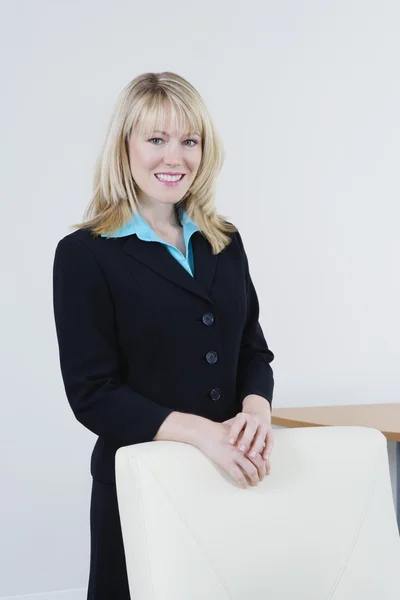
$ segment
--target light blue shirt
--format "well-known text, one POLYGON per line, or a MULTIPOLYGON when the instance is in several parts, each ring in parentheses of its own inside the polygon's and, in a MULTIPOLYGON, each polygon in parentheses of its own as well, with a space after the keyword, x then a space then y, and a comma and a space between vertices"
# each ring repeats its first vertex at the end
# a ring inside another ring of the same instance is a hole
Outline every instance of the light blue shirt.
MULTIPOLYGON (((179 249, 161 239, 154 231, 144 218, 139 214, 135 217, 132 213, 132 219, 126 225, 115 232, 109 237, 123 237, 135 234, 143 241, 154 242, 158 242, 164 244, 168 249, 171 255, 188 271, 190 275, 194 276, 194 265, 192 245, 190 242, 191 235, 200 228, 188 216, 183 207, 178 207, 178 215, 183 228, 183 233, 186 252, 186 257, 181 253, 179 249)), ((101 234, 101 237, 107 237, 107 234, 101 234)))

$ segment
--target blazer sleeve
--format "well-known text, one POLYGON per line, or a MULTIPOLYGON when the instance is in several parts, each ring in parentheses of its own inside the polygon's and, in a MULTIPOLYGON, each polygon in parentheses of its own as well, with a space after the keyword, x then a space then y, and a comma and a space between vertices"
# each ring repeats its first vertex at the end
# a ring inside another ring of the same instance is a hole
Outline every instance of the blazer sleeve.
POLYGON ((105 276, 93 254, 83 242, 66 236, 57 244, 53 266, 53 305, 61 371, 67 399, 77 420, 96 435, 125 445, 153 440, 162 422, 174 410, 161 405, 143 396, 121 381, 113 299, 105 276))
POLYGON ((267 345, 259 320, 259 303, 257 294, 250 274, 248 260, 240 233, 236 232, 245 263, 245 277, 247 304, 247 313, 246 320, 242 336, 241 345, 239 354, 237 376, 237 398, 241 406, 244 398, 250 394, 257 394, 267 399, 272 407, 272 403, 274 384, 273 370, 270 365, 274 358, 274 355, 267 345))

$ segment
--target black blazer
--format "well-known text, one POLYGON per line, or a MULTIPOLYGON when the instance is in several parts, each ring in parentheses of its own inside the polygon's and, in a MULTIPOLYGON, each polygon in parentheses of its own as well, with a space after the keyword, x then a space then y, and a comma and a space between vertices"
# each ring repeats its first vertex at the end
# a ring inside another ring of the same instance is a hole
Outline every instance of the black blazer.
POLYGON ((161 243, 143 241, 135 234, 119 238, 94 237, 89 230, 80 229, 63 237, 56 247, 53 268, 53 302, 61 371, 67 398, 77 420, 98 436, 91 458, 91 473, 94 478, 108 482, 115 482, 115 453, 119 447, 152 440, 166 417, 174 410, 199 415, 220 423, 240 412, 243 398, 250 393, 260 394, 272 403, 274 380, 270 363, 274 357, 267 345, 259 320, 259 306, 240 234, 235 232, 229 245, 217 255, 213 254, 210 244, 200 231, 193 233, 191 239, 194 258, 194 278, 184 269, 161 243))

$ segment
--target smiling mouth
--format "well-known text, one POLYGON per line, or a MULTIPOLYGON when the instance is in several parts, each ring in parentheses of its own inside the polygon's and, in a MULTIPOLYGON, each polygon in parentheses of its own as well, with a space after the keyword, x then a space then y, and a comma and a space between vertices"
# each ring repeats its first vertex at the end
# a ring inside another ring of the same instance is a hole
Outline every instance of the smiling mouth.
POLYGON ((154 176, 159 183, 164 186, 169 187, 176 187, 180 185, 185 176, 185 174, 183 174, 180 178, 175 180, 163 179, 158 178, 156 174, 154 174, 154 176))
MULTIPOLYGON (((171 181, 171 180, 163 178, 158 177, 159 174, 155 174, 155 177, 160 181, 171 181)), ((179 178, 180 179, 173 179, 172 182, 177 181, 178 181, 182 180, 185 175, 186 174, 181 174, 179 178)))

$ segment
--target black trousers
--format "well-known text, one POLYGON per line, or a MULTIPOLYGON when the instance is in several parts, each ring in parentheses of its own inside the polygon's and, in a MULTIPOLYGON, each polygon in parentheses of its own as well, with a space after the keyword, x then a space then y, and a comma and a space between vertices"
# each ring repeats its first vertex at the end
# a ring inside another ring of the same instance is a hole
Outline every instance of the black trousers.
POLYGON ((130 600, 125 558, 115 484, 103 482, 93 479, 92 486, 90 514, 90 529, 91 547, 89 580, 87 600, 130 600))

